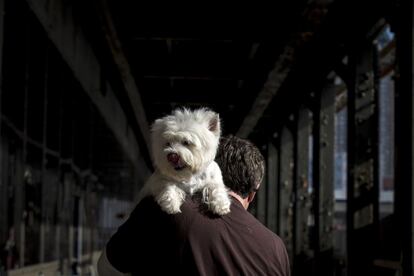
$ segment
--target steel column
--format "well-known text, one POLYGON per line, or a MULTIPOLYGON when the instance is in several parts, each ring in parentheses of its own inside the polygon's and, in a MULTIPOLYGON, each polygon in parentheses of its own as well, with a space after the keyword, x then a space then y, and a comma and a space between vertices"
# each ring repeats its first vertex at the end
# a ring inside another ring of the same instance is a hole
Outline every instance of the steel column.
MULTIPOLYGON (((7 234, 8 224, 7 206, 8 198, 8 194, 7 187, 8 183, 5 180, 4 176, 5 172, 3 162, 6 160, 4 159, 7 154, 3 145, 2 137, 0 135, 0 180, 1 178, 0 185, 0 224, 7 227, 0 227, 0 241, 6 240, 8 233, 7 234)), ((2 102, 1 99, 3 87, 3 76, 2 72, 3 64, 3 58, 4 28, 5 0, 0 0, 0 115, 2 110, 1 107, 2 102)), ((0 133, 1 131, 1 119, 0 121, 0 133)))
POLYGON ((261 184, 259 191, 257 192, 256 215, 257 219, 266 225, 266 210, 267 203, 266 192, 268 184, 267 181, 268 168, 265 168, 265 175, 261 184))
POLYGON ((403 276, 414 276, 414 222, 413 218, 414 214, 414 205, 413 201, 414 195, 414 144, 414 82, 414 62, 413 64, 414 52, 413 34, 414 28, 414 6, 413 1, 398 1, 397 12, 399 15, 395 22, 397 54, 396 93, 395 120, 395 141, 396 145, 395 152, 395 212, 398 223, 399 240, 402 252, 402 264, 403 276))
POLYGON ((317 96, 313 112, 314 116, 313 141, 313 168, 314 198, 313 206, 315 219, 314 240, 314 248, 317 266, 317 275, 332 275, 333 271, 332 263, 333 251, 334 190, 333 186, 334 160, 334 127, 335 105, 335 89, 333 84, 328 83, 317 96))
POLYGON ((267 227, 272 231, 276 232, 277 228, 277 206, 278 202, 277 198, 278 176, 279 172, 278 161, 278 150, 272 142, 269 142, 268 145, 267 168, 267 221, 267 227))
POLYGON ((352 78, 348 84, 348 168, 347 217, 348 275, 365 275, 373 273, 373 261, 378 231, 379 206, 378 161, 378 126, 377 95, 374 70, 374 54, 372 44, 366 43, 359 52, 350 58, 350 65, 352 78))
POLYGON ((283 127, 280 142, 280 163, 279 198, 279 234, 285 243, 290 258, 292 258, 293 246, 293 174, 294 166, 293 151, 294 143, 291 131, 287 127, 283 127))
POLYGON ((297 255, 305 256, 309 254, 310 247, 308 223, 308 218, 311 205, 311 198, 308 190, 309 188, 308 178, 309 168, 309 138, 311 134, 311 124, 310 111, 307 109, 301 109, 298 115, 295 144, 295 198, 294 215, 295 219, 294 224, 295 231, 294 236, 294 251, 295 259, 297 255))

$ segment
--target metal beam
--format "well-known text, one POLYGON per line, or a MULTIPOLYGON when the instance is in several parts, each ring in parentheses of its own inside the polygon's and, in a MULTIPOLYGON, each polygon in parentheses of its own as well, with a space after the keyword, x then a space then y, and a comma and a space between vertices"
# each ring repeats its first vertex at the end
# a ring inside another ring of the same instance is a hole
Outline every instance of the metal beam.
POLYGON ((144 75, 143 78, 146 79, 152 79, 156 80, 163 79, 169 79, 174 81, 177 80, 207 80, 226 81, 234 81, 236 87, 236 82, 239 81, 244 81, 241 79, 224 77, 206 76, 188 76, 190 75, 185 76, 181 76, 175 75, 176 76, 158 75, 144 75))
POLYGON ((252 43, 251 49, 248 57, 249 60, 253 60, 255 56, 260 45, 260 43, 252 43))
POLYGON ((120 103, 109 83, 101 80, 101 73, 102 69, 98 60, 79 23, 74 17, 73 8, 69 1, 59 0, 54 1, 42 0, 26 0, 30 8, 36 16, 45 30, 48 36, 58 50, 80 84, 98 110, 108 127, 113 133, 119 143, 125 154, 140 170, 141 181, 148 177, 150 170, 144 160, 138 145, 137 139, 128 120, 125 112, 122 108, 120 103), (105 95, 101 91, 103 83, 106 89, 105 95))
POLYGON ((291 44, 287 45, 277 61, 275 65, 273 70, 269 74, 267 80, 263 88, 258 95, 253 104, 252 107, 247 115, 244 119, 236 135, 243 138, 247 138, 254 128, 270 103, 279 90, 282 85, 287 77, 290 71, 293 64, 295 49, 292 42, 291 44))
POLYGON ((134 41, 168 41, 187 42, 200 41, 204 42, 206 41, 211 42, 230 43, 234 42, 234 40, 230 39, 220 39, 202 37, 198 38, 191 37, 193 38, 185 37, 167 37, 169 36, 161 37, 137 37, 139 36, 131 38, 134 41))
POLYGON ((296 33, 292 34, 292 38, 286 45, 283 51, 280 55, 273 68, 270 72, 266 81, 262 89, 256 98, 249 112, 244 119, 236 135, 243 138, 247 138, 254 129, 258 122, 273 99, 276 95, 287 78, 295 62, 297 55, 297 51, 308 41, 314 36, 314 32, 318 30, 319 26, 323 20, 327 13, 327 8, 330 4, 330 0, 324 3, 315 4, 312 0, 301 11, 302 17, 307 21, 303 22, 306 27, 296 33), (316 9, 317 13, 313 13, 316 9), (318 14, 318 16, 314 16, 314 14, 318 14))
POLYGON ((103 31, 104 31, 106 40, 111 51, 113 59, 121 76, 122 81, 133 111, 135 118, 138 123, 141 133, 149 149, 150 143, 150 138, 148 122, 146 116, 144 106, 134 78, 128 61, 123 51, 122 45, 117 33, 111 14, 110 9, 106 0, 97 0, 98 7, 100 11, 99 15, 103 31))

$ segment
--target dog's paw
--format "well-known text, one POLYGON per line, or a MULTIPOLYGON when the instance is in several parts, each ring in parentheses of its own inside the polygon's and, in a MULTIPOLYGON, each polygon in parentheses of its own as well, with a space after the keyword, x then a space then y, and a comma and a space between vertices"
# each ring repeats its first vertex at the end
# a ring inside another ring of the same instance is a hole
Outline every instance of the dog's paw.
POLYGON ((181 212, 180 208, 181 204, 181 202, 170 197, 166 196, 161 196, 157 201, 163 211, 169 214, 176 214, 181 212))
POLYGON ((169 214, 176 214, 181 213, 180 207, 181 206, 176 204, 169 202, 171 203, 161 205, 162 210, 165 212, 169 214))
POLYGON ((178 192, 174 189, 168 189, 162 193, 158 196, 156 200, 157 202, 160 206, 163 211, 169 214, 176 214, 181 212, 180 208, 183 202, 184 198, 182 193, 178 192))
POLYGON ((210 195, 209 205, 209 209, 214 213, 220 215, 224 215, 229 213, 230 211, 231 201, 226 191, 221 193, 212 193, 212 195, 210 195))
POLYGON ((225 215, 229 213, 230 213, 230 205, 226 206, 228 205, 220 206, 222 205, 210 205, 210 210, 214 213, 220 215, 225 215))
POLYGON ((169 198, 163 198, 159 200, 158 203, 163 211, 169 214, 176 214, 181 212, 180 208, 180 204, 179 204, 175 201, 169 198))

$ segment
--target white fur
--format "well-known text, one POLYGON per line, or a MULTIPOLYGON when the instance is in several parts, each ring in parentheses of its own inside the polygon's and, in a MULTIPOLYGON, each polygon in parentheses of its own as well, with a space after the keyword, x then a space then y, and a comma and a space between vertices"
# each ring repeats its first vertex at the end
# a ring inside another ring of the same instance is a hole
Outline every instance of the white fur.
POLYGON ((139 199, 151 194, 164 211, 170 214, 179 213, 182 204, 187 194, 191 195, 198 191, 202 191, 203 201, 213 213, 223 215, 230 212, 230 201, 227 190, 223 182, 220 168, 214 161, 221 133, 219 115, 207 109, 199 109, 192 111, 185 109, 174 110, 172 115, 156 120, 152 127, 152 151, 154 159, 155 171, 144 186, 139 195, 139 199), (167 159, 168 154, 178 154, 180 161, 176 166, 167 159))

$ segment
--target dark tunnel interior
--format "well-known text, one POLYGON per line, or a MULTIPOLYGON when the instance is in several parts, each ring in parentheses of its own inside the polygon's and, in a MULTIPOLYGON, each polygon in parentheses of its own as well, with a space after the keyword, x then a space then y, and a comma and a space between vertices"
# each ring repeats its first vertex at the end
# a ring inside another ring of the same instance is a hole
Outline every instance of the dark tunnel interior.
POLYGON ((266 161, 265 179, 248 211, 284 241, 287 251, 293 276, 309 275, 324 276, 392 275, 413 276, 414 245, 414 167, 414 86, 413 79, 414 57, 414 1, 394 0, 307 0, 239 3, 227 6, 223 4, 146 3, 137 1, 97 0, 0 0, 0 275, 97 275, 96 262, 108 239, 125 220, 136 204, 139 191, 154 170, 150 147, 150 129, 153 122, 178 107, 207 107, 220 114, 223 135, 233 135, 250 140, 259 148, 266 161))

